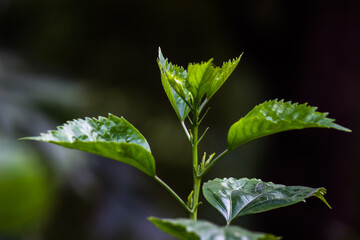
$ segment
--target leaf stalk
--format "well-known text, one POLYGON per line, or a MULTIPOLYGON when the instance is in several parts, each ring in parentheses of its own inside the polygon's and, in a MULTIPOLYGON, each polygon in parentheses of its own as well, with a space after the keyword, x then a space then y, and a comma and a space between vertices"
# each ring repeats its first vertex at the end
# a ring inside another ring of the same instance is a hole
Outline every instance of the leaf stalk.
POLYGON ((173 190, 164 182, 157 176, 154 177, 154 178, 156 181, 157 182, 162 186, 177 200, 185 209, 188 213, 192 213, 193 212, 192 209, 190 209, 184 201, 178 196, 174 190, 173 190))
POLYGON ((206 98, 202 103, 199 109, 199 112, 201 112, 208 102, 209 100, 206 98))
POLYGON ((187 128, 184 121, 181 121, 181 124, 186 135, 189 141, 191 142, 191 137, 187 128))

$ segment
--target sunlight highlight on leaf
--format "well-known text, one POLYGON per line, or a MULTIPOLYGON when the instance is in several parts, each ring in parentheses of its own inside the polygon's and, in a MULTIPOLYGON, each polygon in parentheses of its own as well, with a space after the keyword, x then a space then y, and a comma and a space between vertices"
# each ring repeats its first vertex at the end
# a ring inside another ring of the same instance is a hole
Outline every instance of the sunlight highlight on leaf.
POLYGON ((291 130, 309 128, 331 128, 343 131, 350 132, 351 130, 334 123, 334 119, 327 118, 328 113, 316 112, 317 108, 309 106, 306 104, 300 104, 275 100, 272 100, 258 105, 254 108, 245 116, 231 126, 228 133, 227 145, 229 150, 232 150, 241 145, 252 140, 269 135, 280 132, 291 130))
POLYGON ((304 201, 305 199, 313 196, 317 197, 325 203, 330 209, 330 206, 323 196, 327 193, 324 188, 312 188, 301 186, 287 186, 270 182, 264 182, 258 179, 251 179, 243 178, 239 179, 231 178, 217 179, 219 178, 204 183, 203 188, 203 193, 208 202, 218 210, 224 217, 228 223, 230 223, 240 216, 263 212, 287 206, 304 201))
POLYGON ((48 131, 48 133, 44 133, 37 137, 27 137, 21 139, 28 140, 33 140, 47 142, 59 145, 65 147, 85 151, 113 159, 134 166, 150 176, 155 176, 155 161, 151 153, 150 147, 146 140, 137 129, 123 118, 119 118, 111 114, 110 113, 108 118, 100 117, 98 119, 94 118, 76 119, 58 127, 57 130, 48 131))

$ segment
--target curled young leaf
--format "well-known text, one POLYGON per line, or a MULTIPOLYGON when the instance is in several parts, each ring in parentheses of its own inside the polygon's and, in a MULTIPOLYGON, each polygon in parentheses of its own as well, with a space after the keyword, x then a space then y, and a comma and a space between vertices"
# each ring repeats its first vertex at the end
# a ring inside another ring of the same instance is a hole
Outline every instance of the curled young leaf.
POLYGON ((185 100, 188 96, 188 90, 184 89, 183 82, 187 75, 186 70, 171 63, 163 56, 160 47, 159 52, 158 63, 161 75, 161 81, 166 94, 168 98, 180 121, 184 121, 190 111, 190 109, 185 100))
POLYGON ((204 183, 203 188, 203 193, 208 202, 218 210, 224 217, 228 223, 233 222, 237 217, 257 213, 263 212, 290 205, 303 201, 307 198, 313 196, 317 197, 325 203, 329 207, 329 205, 323 196, 327 191, 323 188, 312 188, 300 186, 287 186, 270 182, 264 182, 258 179, 249 179, 245 178, 237 179, 231 178, 217 179, 219 178, 204 183))
POLYGON ((316 107, 307 106, 307 104, 300 104, 275 100, 271 100, 261 104, 252 109, 249 113, 231 126, 228 133, 227 145, 229 150, 231 150, 245 143, 258 138, 280 132, 297 129, 312 128, 331 128, 343 131, 350 132, 351 130, 334 123, 334 119, 327 118, 328 113, 324 113, 318 112, 316 107))
POLYGON ((259 233, 257 232, 252 232, 243 228, 236 226, 231 226, 221 227, 207 221, 201 220, 196 221, 188 219, 161 219, 152 217, 148 219, 155 225, 162 230, 182 240, 248 240, 279 240, 280 238, 270 234, 259 233))
POLYGON ((180 120, 184 120, 189 112, 189 108, 184 108, 182 104, 189 105, 186 107, 194 108, 199 105, 204 97, 208 100, 216 93, 237 66, 241 56, 231 61, 226 62, 220 67, 214 67, 212 64, 212 59, 206 62, 189 64, 186 70, 171 63, 163 57, 163 56, 159 47, 159 55, 158 62, 161 73, 162 83, 166 93, 172 105, 180 120), (178 96, 183 101, 176 100, 178 96), (180 109, 188 110, 186 111, 180 111, 180 109))
POLYGON ((146 140, 137 129, 123 118, 119 118, 111 114, 110 113, 108 118, 100 117, 98 119, 94 118, 77 119, 77 120, 70 121, 54 130, 49 131, 36 137, 27 137, 21 139, 28 140, 33 140, 47 142, 59 145, 65 147, 92 153, 113 159, 133 166, 137 168, 150 176, 155 177, 155 161, 151 153, 150 147, 146 140))

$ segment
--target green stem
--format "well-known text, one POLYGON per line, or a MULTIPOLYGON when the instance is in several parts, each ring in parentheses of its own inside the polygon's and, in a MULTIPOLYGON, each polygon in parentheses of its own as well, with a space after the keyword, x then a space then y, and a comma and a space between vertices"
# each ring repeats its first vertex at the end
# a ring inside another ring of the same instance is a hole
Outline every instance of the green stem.
POLYGON ((195 109, 193 113, 194 117, 193 122, 193 137, 192 148, 193 168, 193 189, 194 195, 193 193, 192 211, 190 214, 190 219, 197 221, 197 211, 199 203, 199 198, 201 182, 201 177, 198 176, 198 125, 199 125, 198 121, 199 113, 198 109, 195 109))
POLYGON ((164 182, 157 176, 155 176, 154 179, 170 193, 180 204, 184 207, 187 212, 191 213, 192 211, 178 195, 164 182))
POLYGON ((198 176, 198 177, 202 178, 213 166, 214 165, 221 159, 230 152, 227 148, 225 151, 224 151, 220 154, 213 160, 211 162, 198 176))
POLYGON ((192 211, 190 213, 190 219, 197 221, 197 214, 199 202, 199 197, 201 185, 201 178, 197 177, 194 176, 194 187, 193 204, 192 211))

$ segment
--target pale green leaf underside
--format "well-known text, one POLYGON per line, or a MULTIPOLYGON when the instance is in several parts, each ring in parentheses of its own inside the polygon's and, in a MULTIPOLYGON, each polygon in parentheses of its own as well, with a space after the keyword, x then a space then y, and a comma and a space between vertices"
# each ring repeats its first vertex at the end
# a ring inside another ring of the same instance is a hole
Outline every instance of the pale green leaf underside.
POLYGON ((146 140, 137 129, 123 118, 119 118, 111 114, 110 113, 108 118, 100 117, 98 119, 94 118, 77 119, 77 120, 70 121, 54 130, 49 131, 36 137, 27 137, 22 139, 29 140, 34 140, 52 143, 68 148, 75 149, 96 154, 126 163, 139 169, 150 176, 155 176, 155 162, 150 149, 149 145, 146 140))
POLYGON ((258 179, 252 179, 242 178, 240 179, 228 178, 222 179, 214 179, 203 184, 203 193, 208 202, 218 210, 224 217, 228 223, 233 222, 237 217, 252 214, 263 212, 290 205, 303 201, 307 198, 314 196, 320 199, 329 207, 330 207, 323 196, 327 191, 323 188, 312 188, 300 186, 288 186, 277 184, 270 182, 264 182, 258 179))
POLYGON ((207 221, 201 220, 196 221, 188 219, 161 219, 152 217, 148 219, 155 225, 162 230, 182 240, 276 240, 281 239, 270 234, 252 232, 248 230, 235 226, 221 227, 207 221))
POLYGON ((351 130, 334 123, 334 119, 327 118, 328 113, 316 112, 316 107, 307 106, 307 104, 300 104, 275 100, 271 100, 261 104, 252 109, 248 114, 230 127, 227 141, 228 149, 231 150, 245 143, 258 138, 280 132, 297 129, 312 128, 331 128, 343 131, 350 132, 351 130))
POLYGON ((183 68, 179 67, 168 62, 163 56, 159 47, 159 54, 158 63, 161 75, 161 81, 166 94, 169 100, 179 119, 182 121, 186 118, 190 110, 190 109, 186 103, 183 99, 185 99, 185 91, 179 82, 180 86, 178 86, 177 91, 170 85, 168 77, 170 73, 174 74, 175 76, 179 76, 185 78, 187 74, 183 68), (179 95, 178 92, 182 92, 182 96, 179 95))

